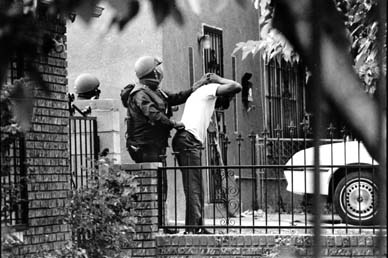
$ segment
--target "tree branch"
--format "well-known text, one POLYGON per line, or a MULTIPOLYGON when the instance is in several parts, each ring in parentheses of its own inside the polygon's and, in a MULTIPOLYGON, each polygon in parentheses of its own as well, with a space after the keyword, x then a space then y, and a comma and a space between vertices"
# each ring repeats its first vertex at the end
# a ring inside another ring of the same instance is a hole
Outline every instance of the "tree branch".
POLYGON ((321 16, 312 18, 319 18, 319 22, 321 34, 321 39, 319 49, 322 60, 316 60, 312 54, 312 24, 310 23, 312 11, 312 0, 275 0, 276 4, 274 18, 274 26, 285 35, 302 57, 310 69, 314 66, 319 65, 322 72, 321 76, 322 80, 322 91, 325 99, 346 121, 356 135, 365 145, 370 154, 377 160, 379 160, 378 152, 381 144, 386 145, 386 129, 385 124, 387 111, 383 110, 382 117, 379 117, 379 108, 376 100, 367 95, 363 90, 363 85, 353 69, 350 53, 350 44, 346 34, 345 26, 338 13, 334 5, 333 1, 323 1, 324 8, 321 11, 321 16), (383 139, 381 139, 379 132, 380 127, 383 131, 383 139))

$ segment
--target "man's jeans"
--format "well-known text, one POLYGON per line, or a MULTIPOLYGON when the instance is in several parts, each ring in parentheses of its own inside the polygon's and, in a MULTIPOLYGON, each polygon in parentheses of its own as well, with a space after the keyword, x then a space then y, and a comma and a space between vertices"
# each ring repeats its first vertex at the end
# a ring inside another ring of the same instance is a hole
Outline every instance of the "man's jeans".
MULTIPOLYGON (((200 168, 191 168, 189 169, 181 169, 182 173, 183 184, 186 201, 186 226, 190 226, 203 225, 203 208, 204 204, 202 180, 202 172, 200 168)), ((176 133, 172 141, 172 145, 174 152, 177 152, 177 159, 179 166, 201 166, 201 152, 202 144, 190 133, 184 130, 181 130, 176 133)), ((186 231, 194 231, 194 228, 187 228, 186 231)))

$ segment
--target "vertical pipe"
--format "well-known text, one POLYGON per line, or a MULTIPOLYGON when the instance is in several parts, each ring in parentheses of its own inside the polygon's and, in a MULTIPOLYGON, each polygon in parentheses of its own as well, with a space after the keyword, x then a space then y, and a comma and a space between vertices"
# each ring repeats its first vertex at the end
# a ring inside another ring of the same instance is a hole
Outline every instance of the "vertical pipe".
POLYGON ((90 134, 90 132, 88 132, 88 128, 87 126, 88 120, 83 120, 84 127, 85 133, 84 140, 85 158, 85 185, 88 186, 89 176, 89 169, 90 167, 88 165, 89 161, 88 163, 88 147, 87 140, 90 134))
POLYGON ((80 182, 81 188, 84 185, 83 180, 83 169, 84 171, 83 162, 83 148, 82 129, 82 120, 80 119, 78 120, 79 132, 79 150, 80 168, 80 182))
POLYGON ((174 159, 174 217, 175 219, 174 224, 176 228, 177 226, 177 156, 175 155, 179 154, 175 152, 173 153, 174 159))
POLYGON ((380 137, 379 138, 383 140, 379 150, 379 156, 380 164, 377 175, 379 184, 379 192, 381 207, 380 205, 379 222, 378 241, 379 257, 382 257, 384 253, 384 235, 383 231, 386 224, 387 208, 387 191, 386 184, 387 180, 386 175, 386 164, 387 160, 386 147, 386 123, 388 122, 383 120, 383 116, 386 120, 386 105, 387 101, 386 92, 386 78, 382 72, 383 68, 384 60, 384 56, 386 59, 386 49, 384 48, 384 44, 386 47, 386 30, 387 18, 386 16, 387 4, 386 0, 381 0, 377 3, 379 4, 379 8, 378 16, 379 20, 378 37, 378 48, 379 52, 378 59, 378 66, 381 72, 379 77, 377 90, 378 92, 379 114, 378 114, 380 119, 378 127, 380 137))
POLYGON ((23 134, 22 133, 19 139, 20 141, 20 171, 20 182, 22 203, 21 204, 21 223, 27 225, 28 223, 28 192, 27 177, 26 156, 26 142, 25 138, 23 134))
MULTIPOLYGON (((265 233, 268 233, 268 193, 268 174, 267 176, 268 169, 264 169, 264 176, 265 194, 265 199, 264 206, 265 214, 265 233)), ((264 136, 264 160, 265 160, 264 164, 267 165, 267 145, 268 131, 269 130, 265 129, 263 134, 264 136)))
POLYGON ((255 135, 252 131, 251 134, 249 136, 251 143, 251 163, 252 167, 251 170, 252 186, 251 190, 252 206, 252 226, 253 232, 251 233, 255 233, 255 228, 254 230, 255 222, 255 218, 254 214, 256 206, 255 204, 256 196, 255 198, 256 186, 255 173, 255 169, 254 165, 256 164, 255 155, 256 155, 255 144, 255 135))
POLYGON ((68 160, 69 164, 70 180, 70 188, 73 189, 73 175, 72 168, 73 170, 72 161, 72 120, 71 103, 71 99, 69 95, 68 96, 68 108, 69 112, 68 125, 68 137, 69 153, 68 160))
MULTIPOLYGON (((334 184, 333 163, 333 144, 334 128, 331 122, 330 125, 328 129, 329 130, 330 142, 330 166, 331 176, 332 180, 331 181, 330 188, 331 196, 334 196, 334 184)), ((334 201, 332 201, 331 204, 331 211, 332 229, 332 234, 334 234, 334 201)))
POLYGON ((75 189, 78 189, 78 166, 78 147, 77 126, 77 121, 74 117, 72 120, 72 121, 74 132, 73 130, 74 140, 74 153, 72 154, 73 158, 74 166, 73 174, 73 178, 75 183, 75 189))
POLYGON ((90 132, 89 137, 89 153, 90 167, 92 172, 91 173, 90 178, 93 180, 97 179, 96 178, 96 174, 98 174, 98 170, 94 168, 94 165, 97 159, 95 159, 93 153, 94 155, 93 146, 93 132, 94 134, 93 125, 93 120, 89 120, 89 122, 88 124, 90 132))
POLYGON ((308 200, 306 192, 307 192, 306 174, 306 157, 307 139, 307 135, 309 128, 308 122, 305 118, 303 124, 303 130, 304 136, 303 141, 304 145, 303 152, 303 160, 304 168, 303 166, 304 180, 304 198, 305 210, 304 215, 305 233, 307 233, 307 216, 308 200))
POLYGON ((279 235, 281 232, 280 228, 281 224, 281 212, 282 206, 281 208, 282 201, 280 189, 280 171, 279 167, 281 164, 281 148, 280 137, 282 130, 279 124, 278 125, 276 131, 277 140, 278 152, 278 166, 276 169, 276 175, 277 187, 278 205, 278 217, 279 235))
MULTIPOLYGON (((293 163, 293 154, 291 157, 291 185, 292 187, 290 195, 291 199, 291 213, 292 219, 291 217, 292 225, 294 225, 294 190, 293 192, 294 184, 294 179, 293 168, 294 170, 293 163)), ((292 119, 289 126, 291 146, 291 153, 294 153, 294 145, 293 138, 295 130, 296 127, 294 125, 292 119)))
POLYGON ((313 214, 314 230, 313 257, 319 258, 321 253, 321 212, 322 206, 320 200, 320 164, 319 156, 320 158, 319 142, 321 138, 322 130, 321 131, 322 126, 321 107, 322 103, 321 76, 321 57, 320 53, 321 47, 321 28, 320 23, 321 15, 320 13, 323 8, 322 0, 311 1, 312 12, 309 18, 312 25, 312 37, 313 35, 312 54, 318 65, 313 65, 311 68, 313 72, 313 86, 314 84, 313 97, 315 104, 313 105, 314 113, 313 125, 314 145, 314 187, 313 206, 314 216, 313 214))
MULTIPOLYGON (((238 210, 240 213, 241 214, 242 201, 242 197, 241 195, 242 191, 241 184, 242 179, 241 168, 241 142, 243 139, 241 135, 241 133, 240 132, 237 139, 238 143, 238 163, 239 167, 238 171, 239 177, 239 206, 238 210)), ((239 216, 239 225, 241 226, 242 220, 241 216, 239 216)), ((242 229, 240 226, 240 235, 242 231, 242 229)))

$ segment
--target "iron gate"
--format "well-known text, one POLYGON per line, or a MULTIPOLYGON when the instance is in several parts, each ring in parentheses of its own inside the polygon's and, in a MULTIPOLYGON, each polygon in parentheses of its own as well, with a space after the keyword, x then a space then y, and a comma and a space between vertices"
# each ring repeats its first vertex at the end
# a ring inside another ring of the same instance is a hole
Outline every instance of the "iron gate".
POLYGON ((80 110, 77 106, 72 103, 74 100, 74 95, 69 95, 69 109, 70 113, 69 122, 69 155, 70 161, 69 163, 71 176, 70 177, 72 190, 87 186, 90 179, 96 175, 98 155, 99 151, 99 141, 97 131, 97 117, 89 116, 91 109, 84 110, 80 110))

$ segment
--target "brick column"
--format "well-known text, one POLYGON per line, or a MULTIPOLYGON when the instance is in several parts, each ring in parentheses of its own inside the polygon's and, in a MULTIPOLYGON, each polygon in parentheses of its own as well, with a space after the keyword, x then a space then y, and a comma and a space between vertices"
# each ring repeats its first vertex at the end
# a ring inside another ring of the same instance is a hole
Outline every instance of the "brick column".
POLYGON ((136 234, 134 238, 134 244, 131 250, 128 250, 129 257, 156 257, 156 235, 158 232, 158 188, 157 186, 158 182, 157 178, 158 172, 158 168, 163 165, 160 163, 143 163, 139 164, 125 164, 120 167, 130 174, 136 176, 136 180, 138 184, 138 191, 136 208, 137 210, 137 215, 136 234))

